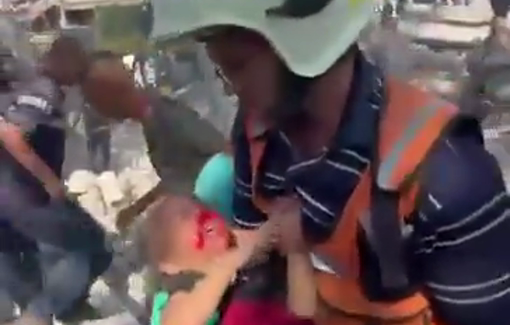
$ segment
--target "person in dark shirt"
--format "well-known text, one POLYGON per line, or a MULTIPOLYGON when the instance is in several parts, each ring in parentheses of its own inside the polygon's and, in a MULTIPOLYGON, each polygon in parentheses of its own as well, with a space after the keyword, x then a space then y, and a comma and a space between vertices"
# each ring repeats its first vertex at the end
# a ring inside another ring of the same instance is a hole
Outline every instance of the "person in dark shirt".
MULTIPOLYGON (((456 108, 385 75, 365 57, 356 44, 358 33, 372 19, 373 7, 370 1, 226 1, 211 6, 207 0, 188 2, 165 0, 153 0, 155 19, 153 35, 164 39, 175 33, 190 36, 206 44, 209 55, 228 79, 239 98, 239 122, 233 133, 235 172, 234 219, 238 226, 247 229, 257 229, 269 218, 278 217, 282 223, 280 245, 286 244, 286 252, 308 246, 317 274, 320 300, 325 311, 317 316, 317 325, 400 323, 405 324, 481 325, 508 325, 507 309, 510 304, 510 260, 504 246, 510 234, 510 202, 501 171, 494 157, 485 150, 479 126, 474 119, 455 119, 437 135, 416 173, 404 179, 410 181, 397 188, 382 188, 389 176, 376 168, 380 165, 379 127, 397 106, 402 114, 384 130, 400 140, 391 153, 404 149, 419 126, 414 124, 403 130, 406 109, 411 112, 418 97, 426 97, 429 104, 415 111, 421 118, 434 104, 442 105, 443 118, 456 108), (400 200, 415 176, 419 178, 419 198, 408 202, 412 208, 404 217, 394 202, 379 211, 376 199, 400 200), (395 242, 396 256, 393 272, 381 274, 386 265, 379 265, 373 258, 389 253, 378 249, 395 242), (296 210, 284 213, 273 212, 272 204, 280 198, 289 196, 298 203, 296 210), (395 282, 409 284, 409 277, 415 281, 416 288, 406 287, 399 291, 387 291, 395 282), (392 243, 376 241, 394 229, 392 243), (409 264, 408 274, 400 277, 398 264, 409 264), (365 201, 347 206, 353 195, 365 201), (416 297, 417 287, 422 298, 409 302, 408 297, 416 297), (324 256, 317 254, 327 249, 334 253, 324 256), (376 298, 374 286, 382 288, 376 298), (404 246, 409 251, 406 260, 403 253, 404 246), (329 288, 322 285, 326 281, 333 283, 329 288)), ((405 157, 388 156, 392 163, 416 157, 412 152, 405 157)), ((392 170, 397 173, 406 167, 405 163, 392 170)), ((419 151, 424 142, 412 148, 419 151)), ((423 132, 421 141, 430 136, 423 132)))
POLYGON ((155 95, 150 101, 150 107, 145 117, 139 119, 147 145, 148 153, 151 163, 161 181, 153 188, 129 206, 119 212, 116 223, 119 230, 125 230, 131 223, 138 216, 160 196, 164 193, 181 194, 192 194, 194 181, 205 162, 216 153, 220 152, 225 146, 226 140, 222 133, 190 107, 179 101, 155 95))
POLYGON ((499 19, 506 19, 508 12, 510 8, 510 2, 506 0, 490 0, 490 4, 496 18, 499 19))
MULTIPOLYGON (((60 178, 64 158, 65 138, 65 124, 62 106, 64 95, 61 87, 75 84, 84 78, 87 71, 89 60, 77 40, 67 37, 61 37, 54 42, 44 59, 39 75, 22 87, 14 95, 10 105, 3 107, 0 113, 0 153, 1 157, 0 170, 0 220, 9 224, 15 230, 36 243, 43 281, 41 290, 32 295, 26 305, 21 316, 15 323, 26 324, 50 324, 53 316, 62 317, 71 310, 87 293, 89 285, 97 275, 96 266, 103 271, 108 265, 111 257, 110 253, 102 252, 96 256, 88 255, 87 251, 70 248, 65 238, 69 235, 69 224, 62 220, 72 217, 77 221, 82 219, 81 213, 67 208, 54 208, 58 206, 72 206, 67 201, 64 186, 60 178)), ((9 291, 17 293, 25 290, 23 281, 18 281, 18 275, 13 266, 7 277, 5 272, 0 285, 8 287, 9 291)), ((83 228, 77 233, 89 233, 83 228)), ((95 245, 97 243, 85 243, 85 246, 95 245)), ((95 237, 90 241, 97 241, 95 237)))
MULTIPOLYGON (((102 116, 88 103, 84 103, 83 110, 84 125, 87 143, 90 165, 94 173, 99 174, 110 170, 111 144, 111 124, 109 120, 103 116, 102 116)), ((90 60, 95 61, 109 59, 118 59, 114 53, 109 51, 97 51, 92 54, 90 60)))
POLYGON ((161 178, 161 182, 131 205, 119 212, 117 224, 120 230, 124 229, 165 191, 175 194, 191 194, 193 190, 193 183, 202 166, 210 157, 224 148, 226 137, 209 122, 203 118, 192 108, 186 105, 181 101, 161 96, 154 88, 142 89, 135 87, 132 76, 124 66, 121 61, 114 57, 102 59, 102 65, 97 65, 89 71, 89 79, 96 79, 109 78, 111 91, 105 91, 103 85, 99 88, 94 86, 99 83, 90 82, 83 88, 86 96, 94 109, 101 114, 116 120, 132 119, 141 123, 143 134, 147 143, 148 154, 151 162, 157 174, 161 178), (112 92, 125 94, 117 101, 115 97, 107 97, 112 92))
POLYGON ((510 9, 510 0, 490 0, 490 5, 493 12, 494 16, 492 23, 492 29, 491 33, 497 40, 499 42, 507 48, 509 48, 510 46, 509 42, 510 26, 508 25, 507 16, 510 9))
MULTIPOLYGON (((14 292, 8 292, 7 285, 0 285, 0 290, 8 296, 10 305, 1 310, 11 309, 10 315, 4 314, 0 315, 0 322, 8 321, 14 314, 14 303, 23 306, 35 290, 38 284, 38 279, 21 277, 15 278, 10 275, 13 270, 12 266, 15 265, 18 272, 23 273, 22 271, 34 267, 26 262, 35 256, 31 253, 35 252, 36 246, 34 242, 16 230, 6 221, 0 219, 0 279, 8 281, 12 283, 21 280, 14 286, 17 288, 24 288, 24 290, 18 290, 14 292)), ((20 62, 11 49, 0 45, 0 107, 4 108, 9 106, 12 100, 15 91, 13 85, 22 79, 17 67, 20 62)), ((37 270, 32 270, 31 275, 38 275, 37 270)))
POLYGON ((101 116, 88 104, 84 103, 83 107, 84 121, 84 125, 87 143, 87 147, 89 156, 90 164, 92 171, 98 175, 111 169, 110 161, 111 163, 111 126, 109 121, 105 118, 101 116))

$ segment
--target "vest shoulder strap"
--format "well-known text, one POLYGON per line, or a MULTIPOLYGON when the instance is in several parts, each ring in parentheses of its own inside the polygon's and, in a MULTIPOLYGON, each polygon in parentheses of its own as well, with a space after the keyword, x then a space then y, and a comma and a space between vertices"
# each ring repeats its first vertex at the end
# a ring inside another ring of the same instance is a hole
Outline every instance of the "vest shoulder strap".
POLYGON ((372 167, 373 183, 371 191, 371 209, 370 220, 372 231, 367 232, 367 238, 376 256, 380 272, 380 284, 368 286, 373 299, 393 299, 407 296, 414 291, 409 281, 406 264, 402 258, 404 254, 404 240, 402 233, 400 216, 406 215, 409 210, 415 209, 413 204, 401 210, 401 199, 408 193, 400 193, 402 186, 414 173, 456 112, 455 107, 405 83, 388 79, 388 103, 378 127, 378 150, 375 155, 375 163, 372 167))
POLYGON ((458 109, 454 105, 416 88, 404 82, 389 78, 388 83, 388 105, 381 121, 378 147, 379 161, 377 169, 376 183, 382 190, 397 191, 416 170, 452 118, 458 113, 458 109))

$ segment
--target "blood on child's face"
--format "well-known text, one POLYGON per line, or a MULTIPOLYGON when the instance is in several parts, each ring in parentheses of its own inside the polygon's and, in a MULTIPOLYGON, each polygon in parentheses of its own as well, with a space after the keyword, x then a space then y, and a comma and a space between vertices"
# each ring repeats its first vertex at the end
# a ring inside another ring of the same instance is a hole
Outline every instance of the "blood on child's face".
POLYGON ((159 263, 198 264, 205 262, 217 257, 223 253, 234 244, 234 237, 225 220, 221 215, 188 198, 184 198, 172 197, 163 202, 160 210, 156 211, 155 216, 161 217, 152 224, 154 228, 154 234, 152 242, 154 247, 155 256, 165 256, 162 258, 155 258, 159 263), (167 245, 171 247, 165 255, 167 245), (158 249, 164 250, 161 254, 157 253, 158 249))
POLYGON ((206 253, 216 254, 224 252, 233 245, 233 236, 226 222, 220 215, 210 210, 200 209, 196 219, 196 229, 195 248, 206 253))

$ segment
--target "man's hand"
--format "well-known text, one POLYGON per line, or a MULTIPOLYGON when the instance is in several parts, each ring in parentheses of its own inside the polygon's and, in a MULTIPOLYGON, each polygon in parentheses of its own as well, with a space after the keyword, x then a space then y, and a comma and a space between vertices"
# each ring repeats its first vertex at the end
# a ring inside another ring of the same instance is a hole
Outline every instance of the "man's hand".
POLYGON ((237 246, 231 253, 233 258, 234 258, 239 268, 249 263, 253 263, 260 260, 272 247, 277 229, 275 223, 268 221, 256 230, 242 231, 235 231, 237 246))
POLYGON ((52 200, 59 200, 65 197, 66 197, 66 191, 65 186, 64 186, 59 182, 49 182, 51 183, 46 183, 45 182, 44 187, 46 191, 52 200))
POLYGON ((280 198, 274 202, 269 212, 269 219, 273 220, 277 223, 278 235, 278 248, 285 254, 305 251, 307 248, 303 236, 303 231, 301 225, 301 205, 298 199, 293 197, 288 197, 284 198, 280 198))

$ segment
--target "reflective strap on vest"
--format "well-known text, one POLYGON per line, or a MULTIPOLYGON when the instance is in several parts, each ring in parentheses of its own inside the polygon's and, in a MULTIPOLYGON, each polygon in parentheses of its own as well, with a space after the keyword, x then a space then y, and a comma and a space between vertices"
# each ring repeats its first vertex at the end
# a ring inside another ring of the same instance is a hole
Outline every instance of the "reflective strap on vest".
MULTIPOLYGON (((372 187, 371 196, 372 215, 371 220, 374 231, 372 232, 371 245, 379 260, 382 287, 386 289, 394 295, 404 294, 409 286, 406 263, 402 260, 404 243, 398 218, 403 215, 400 210, 401 194, 401 186, 416 170, 439 137, 455 111, 450 104, 444 101, 435 99, 425 99, 419 108, 414 110, 410 115, 404 127, 392 141, 392 145, 383 153, 381 149, 377 152, 376 161, 379 165, 373 166, 376 179, 372 187)), ((384 138, 388 131, 382 130, 379 140, 383 143, 388 143, 389 139, 384 138)), ((382 128, 394 127, 386 123, 382 128)), ((389 115, 399 113, 389 111, 389 115)), ((392 118, 399 118, 398 114, 392 118)))
POLYGON ((340 276, 344 272, 337 267, 333 267, 333 263, 328 263, 327 259, 315 253, 310 253, 310 259, 313 266, 315 270, 327 273, 333 275, 340 276))
MULTIPOLYGON (((416 111, 416 116, 413 117, 403 132, 393 145, 389 153, 383 157, 379 163, 377 175, 377 183, 380 188, 386 190, 396 190, 399 184, 395 184, 393 177, 396 170, 402 167, 399 165, 412 142, 414 142, 422 130, 426 129, 426 125, 437 116, 441 114, 439 111, 449 104, 440 100, 433 100, 421 108, 416 111)), ((444 127, 444 123, 436 123, 438 127, 442 129, 444 127)), ((409 170, 408 172, 413 172, 413 170, 409 170)), ((403 179, 399 179, 399 181, 403 181, 403 179)))

